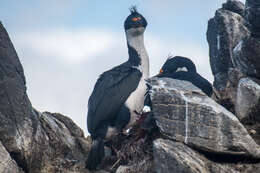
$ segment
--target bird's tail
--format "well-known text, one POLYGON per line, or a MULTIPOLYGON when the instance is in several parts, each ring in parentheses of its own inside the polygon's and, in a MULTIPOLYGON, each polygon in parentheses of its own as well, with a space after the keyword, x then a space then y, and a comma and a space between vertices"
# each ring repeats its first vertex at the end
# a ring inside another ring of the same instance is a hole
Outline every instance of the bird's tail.
POLYGON ((103 139, 99 139, 101 138, 94 140, 92 144, 91 148, 89 152, 88 157, 86 161, 86 168, 90 170, 96 169, 96 166, 97 168, 98 164, 100 164, 102 159, 104 156, 104 143, 103 139))

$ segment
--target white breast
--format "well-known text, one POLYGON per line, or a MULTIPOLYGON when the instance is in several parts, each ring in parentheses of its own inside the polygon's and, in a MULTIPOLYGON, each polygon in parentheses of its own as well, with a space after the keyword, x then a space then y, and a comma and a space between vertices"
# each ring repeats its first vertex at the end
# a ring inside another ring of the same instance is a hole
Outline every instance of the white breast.
POLYGON ((144 106, 144 104, 145 94, 147 90, 146 81, 145 82, 144 77, 142 77, 137 88, 134 92, 132 92, 125 103, 126 107, 128 107, 130 111, 130 116, 131 114, 130 120, 126 128, 128 128, 133 125, 133 124, 139 117, 139 115, 135 112, 141 113, 144 106))

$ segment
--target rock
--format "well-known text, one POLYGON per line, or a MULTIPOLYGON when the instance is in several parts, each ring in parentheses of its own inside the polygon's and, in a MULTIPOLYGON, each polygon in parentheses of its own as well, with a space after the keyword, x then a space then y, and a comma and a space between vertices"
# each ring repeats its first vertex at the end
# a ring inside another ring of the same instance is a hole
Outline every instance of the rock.
POLYGON ((233 113, 235 113, 235 104, 237 96, 237 89, 238 83, 241 78, 245 77, 245 75, 237 69, 235 68, 229 68, 227 77, 227 83, 225 89, 219 90, 215 92, 215 93, 217 97, 213 99, 223 106, 228 110, 233 113))
MULTIPOLYGON (((81 162, 82 166, 84 166, 84 161, 87 154, 89 148, 84 148, 91 143, 84 138, 83 131, 73 123, 71 119, 60 114, 53 114, 47 112, 40 114, 40 120, 42 129, 40 133, 36 134, 36 138, 41 142, 39 149, 45 153, 41 156, 41 160, 42 164, 47 166, 48 168, 53 167, 54 169, 58 166, 69 169, 75 165, 81 162), (43 138, 47 142, 43 143, 43 138), (50 163, 50 161, 54 161, 54 163, 50 163), (51 155, 55 153, 52 157, 51 155), (48 148, 48 150, 45 149, 48 148)), ((46 169, 44 167, 39 169, 46 169)), ((35 158, 38 159, 40 158, 35 158)))
POLYGON ((186 173, 205 172, 209 172, 208 168, 207 170, 205 161, 200 159, 196 153, 191 149, 180 143, 174 142, 169 140, 157 139, 154 143, 154 156, 155 168, 157 173, 164 173, 181 172, 186 173))
POLYGON ((235 105, 237 86, 239 79, 236 81, 230 81, 234 79, 234 76, 239 77, 243 77, 237 73, 242 73, 241 70, 236 67, 235 63, 236 59, 233 51, 242 40, 250 36, 250 32, 248 28, 248 24, 243 15, 245 8, 244 4, 239 1, 235 0, 229 0, 221 6, 223 7, 217 10, 215 14, 214 18, 210 19, 208 23, 207 36, 207 40, 209 45, 210 61, 212 72, 214 76, 214 80, 213 84, 217 98, 218 103, 222 105, 226 108, 233 113, 235 112, 235 105))
POLYGON ((44 113, 40 113, 33 108, 26 93, 25 79, 22 67, 15 50, 4 27, 0 23, 0 108, 0 142, 1 154, 4 153, 6 157, 1 160, 0 170, 2 169, 9 172, 43 173, 62 172, 85 172, 84 164, 90 145, 90 140, 84 138, 83 132, 71 119, 60 114, 44 113))
POLYGON ((117 170, 116 169, 116 173, 133 173, 137 172, 144 173, 155 173, 155 171, 153 167, 153 162, 150 160, 145 160, 141 162, 140 163, 128 166, 119 166, 117 170))
POLYGON ((228 79, 231 86, 236 89, 241 78, 245 77, 245 75, 240 71, 236 68, 230 68, 228 72, 228 79))
POLYGON ((3 173, 11 173, 9 172, 16 173, 24 173, 24 171, 18 167, 15 161, 13 160, 8 152, 2 144, 0 141, 0 172, 3 173))
POLYGON ((245 24, 246 22, 242 16, 236 13, 232 12, 233 11, 238 11, 234 9, 243 9, 243 5, 236 1, 229 1, 225 4, 223 4, 223 8, 216 11, 214 18, 210 19, 208 23, 207 36, 207 40, 209 44, 210 63, 214 77, 214 86, 218 91, 225 89, 228 79, 228 71, 230 67, 233 67, 232 60, 233 54, 233 50, 240 40, 246 37, 250 34, 245 24), (232 11, 228 11, 231 9, 232 11))
POLYGON ((238 85, 238 89, 236 103, 236 115, 240 120, 249 132, 252 137, 256 142, 259 146, 260 144, 260 94, 260 85, 251 79, 249 78, 242 78, 239 83, 238 85))
POLYGON ((28 172, 28 167, 31 154, 31 148, 33 144, 33 136, 35 132, 34 128, 37 126, 38 122, 37 117, 33 114, 33 110, 30 102, 26 94, 25 80, 23 72, 23 69, 12 44, 4 27, 0 24, 0 87, 0 119, 1 117, 0 126, 0 140, 7 150, 12 155, 14 160, 20 165, 27 165, 23 168, 25 172, 28 172))
POLYGON ((242 16, 244 16, 245 10, 245 6, 241 1, 237 0, 227 0, 227 2, 223 4, 222 5, 222 9, 230 11, 238 14, 242 16))
POLYGON ((236 0, 229 0, 223 4, 221 9, 217 10, 214 18, 210 19, 208 26, 207 37, 210 50, 210 62, 214 78, 213 84, 216 90, 217 101, 226 108, 233 113, 235 113, 235 108, 237 97, 237 93, 238 81, 243 77, 248 77, 260 79, 260 40, 259 36, 260 28, 260 2, 257 0, 246 0, 246 7, 240 2, 236 0), (246 14, 243 15, 243 10, 246 14))
POLYGON ((255 82, 252 80, 248 78, 242 78, 239 83, 238 86, 237 98, 236 103, 236 115, 239 119, 241 121, 250 121, 250 120, 254 122, 256 121, 260 122, 260 85, 259 85, 255 82))
POLYGON ((116 172, 117 173, 127 173, 131 171, 131 168, 127 166, 119 166, 119 167, 116 172))
POLYGON ((239 69, 241 72, 250 77, 254 77, 260 79, 260 38, 251 37, 247 37, 247 38, 242 39, 239 43, 234 49, 233 53, 234 55, 233 60, 235 68, 239 69))
POLYGON ((189 82, 176 80, 165 78, 160 79, 155 77, 150 79, 150 83, 152 87, 151 97, 153 110, 156 123, 162 134, 173 140, 183 142, 189 146, 194 147, 207 152, 235 155, 248 156, 255 158, 260 158, 260 148, 251 137, 243 126, 239 121, 236 116, 231 113, 204 94, 197 88, 190 83, 189 82))
POLYGON ((248 22, 250 23, 251 27, 250 27, 252 34, 252 36, 259 37, 260 37, 260 1, 258 0, 247 0, 246 3, 246 7, 245 16, 248 22))
POLYGON ((154 149, 155 169, 157 173, 170 173, 174 172, 191 173, 199 173, 203 172, 218 173, 252 173, 259 172, 260 168, 260 164, 252 164, 244 163, 240 159, 239 164, 230 163, 226 163, 222 161, 229 159, 234 162, 237 158, 227 158, 230 156, 219 156, 215 155, 211 158, 219 158, 214 160, 210 160, 207 156, 200 153, 182 143, 168 140, 161 139, 157 139, 154 143, 154 149))

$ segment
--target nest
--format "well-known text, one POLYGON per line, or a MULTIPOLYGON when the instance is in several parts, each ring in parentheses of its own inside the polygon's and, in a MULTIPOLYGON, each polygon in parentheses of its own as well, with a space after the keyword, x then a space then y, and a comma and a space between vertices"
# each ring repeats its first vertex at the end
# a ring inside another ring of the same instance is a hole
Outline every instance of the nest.
POLYGON ((106 170, 110 172, 115 172, 118 167, 122 165, 127 166, 137 165, 141 163, 145 160, 149 160, 149 161, 153 160, 153 140, 157 138, 160 135, 158 130, 156 126, 151 129, 147 129, 143 128, 143 123, 149 114, 142 115, 141 119, 136 122, 134 126, 130 129, 128 134, 121 133, 119 134, 110 141, 105 142, 106 147, 108 147, 112 150, 111 156, 104 158, 100 166, 101 168, 106 170))

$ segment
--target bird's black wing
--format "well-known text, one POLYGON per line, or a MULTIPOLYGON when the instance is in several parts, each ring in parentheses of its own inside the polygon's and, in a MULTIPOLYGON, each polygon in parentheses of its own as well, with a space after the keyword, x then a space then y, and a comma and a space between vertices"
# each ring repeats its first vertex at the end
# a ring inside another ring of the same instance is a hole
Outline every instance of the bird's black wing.
POLYGON ((126 64, 123 64, 119 66, 114 68, 113 69, 103 73, 99 78, 95 85, 94 89, 89 99, 88 106, 88 115, 87 119, 88 131, 92 134, 102 121, 111 121, 115 118, 116 114, 120 108, 125 102, 129 96, 137 87, 141 78, 142 74, 139 70, 130 66, 126 64))

